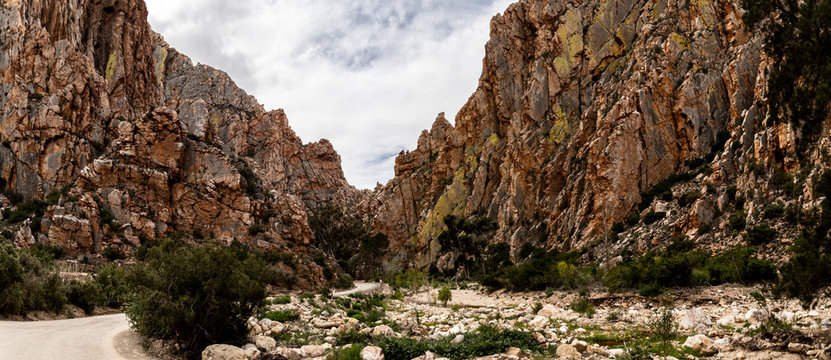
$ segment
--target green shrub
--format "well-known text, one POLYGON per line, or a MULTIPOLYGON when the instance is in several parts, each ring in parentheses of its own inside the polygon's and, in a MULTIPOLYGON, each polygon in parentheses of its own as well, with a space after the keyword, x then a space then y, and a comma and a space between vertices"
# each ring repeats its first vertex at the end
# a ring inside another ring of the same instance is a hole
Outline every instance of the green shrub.
POLYGON ((729 224, 732 229, 739 231, 744 230, 746 226, 746 215, 743 210, 738 210, 732 214, 729 218, 729 224))
POLYGON ((709 272, 705 269, 693 269, 691 274, 692 280, 693 285, 705 285, 709 284, 711 278, 709 272))
POLYGON ((769 243, 776 238, 777 234, 776 230, 772 228, 766 223, 762 223, 753 227, 747 231, 747 235, 746 239, 749 244, 754 245, 761 245, 769 243))
POLYGON ((277 321, 283 323, 299 320, 300 316, 300 311, 293 309, 287 309, 281 310, 269 311, 264 314, 264 317, 269 319, 273 321, 277 321))
POLYGON ((536 314, 543 308, 543 305, 541 303, 537 302, 533 304, 531 309, 533 314, 537 315, 536 314))
POLYGON ((143 336, 175 341, 186 355, 194 355, 206 346, 215 343, 243 344, 247 332, 246 321, 264 304, 266 285, 270 281, 268 268, 262 260, 224 247, 210 246, 189 246, 167 239, 161 244, 148 250, 145 262, 133 267, 128 274, 128 284, 132 297, 124 309, 134 328, 143 336))
POLYGON ((591 318, 595 314, 595 310, 593 305, 586 296, 581 296, 570 304, 569 308, 582 315, 591 318))
POLYGON ((349 347, 343 348, 337 348, 326 356, 326 360, 363 360, 360 354, 364 347, 364 344, 354 343, 350 343, 353 344, 349 347))
MULTIPOLYGON (((831 229, 831 204, 827 200, 821 204, 821 211, 810 221, 802 221, 804 226, 802 234, 795 240, 789 251, 790 258, 780 269, 780 278, 774 291, 778 294, 796 297, 801 301, 803 306, 809 307, 814 303, 816 298, 823 294, 822 289, 826 289, 831 283, 831 257, 829 250, 831 246, 831 239, 828 234, 831 229)), ((814 198, 824 197, 831 198, 831 171, 826 170, 823 174, 814 181, 814 198)))
POLYGON ((746 11, 743 15, 743 20, 748 29, 756 30, 757 24, 761 24, 761 32, 765 37, 765 53, 770 54, 771 66, 768 82, 768 113, 773 124, 782 121, 789 121, 811 140, 820 136, 823 122, 827 117, 831 95, 831 68, 825 60, 831 52, 827 45, 831 40, 831 5, 826 1, 766 1, 744 0, 740 3, 746 11))
POLYGON ((664 218, 666 214, 665 212, 657 212, 651 211, 644 215, 643 220, 644 224, 648 225, 653 223, 664 218))
POLYGON ((23 269, 19 262, 17 253, 11 245, 4 244, 0 246, 0 313, 20 314, 23 310, 23 269))
POLYGON ((338 275, 338 279, 332 284, 334 288, 339 289, 348 289, 354 287, 354 281, 352 277, 348 274, 343 273, 338 275))
POLYGON ((103 300, 100 304, 107 306, 119 307, 128 299, 127 274, 125 270, 115 265, 109 265, 99 269, 95 275, 95 281, 101 288, 103 300))
POLYGON ((639 214, 635 213, 628 215, 625 220, 625 223, 629 226, 633 226, 637 224, 640 220, 640 218, 639 214))
POLYGON ((685 207, 695 202, 702 194, 698 191, 690 191, 681 196, 678 200, 678 203, 681 208, 685 207))
POLYGON ((105 300, 100 285, 91 280, 82 281, 76 280, 69 283, 67 296, 70 303, 82 309, 87 314, 91 314, 96 307, 104 304, 105 300))
POLYGON ((124 252, 119 248, 113 246, 109 246, 102 251, 102 255, 108 259, 112 261, 116 260, 120 260, 126 258, 126 256, 124 252))
POLYGON ((763 212, 763 218, 768 219, 774 219, 782 217, 785 211, 784 207, 780 204, 776 203, 771 203, 766 206, 763 212))
POLYGON ((266 225, 259 223, 255 223, 251 225, 250 225, 248 229, 248 235, 251 236, 255 236, 262 233, 265 233, 268 229, 266 225))
POLYGON ((451 300, 452 300, 452 294, 450 289, 447 285, 443 285, 439 291, 438 293, 437 300, 442 302, 445 307, 447 306, 447 302, 451 300))
POLYGON ((277 296, 272 299, 272 304, 288 304, 292 301, 289 295, 286 294, 281 296, 277 296))
POLYGON ((669 308, 665 307, 658 312, 654 318, 650 321, 649 325, 652 335, 652 340, 657 342, 661 351, 661 356, 667 356, 672 347, 672 342, 678 335, 679 324, 675 322, 672 312, 669 308))
POLYGON ((367 332, 362 332, 356 329, 350 329, 348 330, 340 331, 335 334, 336 341, 334 345, 341 346, 351 344, 365 344, 369 342, 370 338, 370 334, 367 332))
POLYGON ((620 233, 624 231, 625 230, 624 225, 622 222, 617 222, 613 224, 611 230, 615 233, 620 233))
POLYGON ((753 283, 776 280, 776 268, 771 261, 755 258, 755 249, 751 247, 735 247, 720 255, 714 256, 695 249, 690 241, 677 241, 663 251, 651 251, 637 258, 628 260, 611 268, 603 278, 604 285, 612 291, 618 291, 626 289, 638 289, 642 296, 651 296, 659 294, 663 287, 688 286, 706 283, 716 285, 731 282, 753 283))
POLYGON ((495 354, 503 353, 507 348, 512 347, 529 350, 539 350, 539 346, 532 334, 515 330, 500 330, 490 325, 481 325, 476 331, 465 334, 463 342, 456 344, 452 344, 453 335, 435 340, 418 340, 410 338, 385 338, 378 342, 377 346, 382 347, 386 360, 409 360, 422 355, 429 350, 440 356, 455 360, 467 359, 495 354))

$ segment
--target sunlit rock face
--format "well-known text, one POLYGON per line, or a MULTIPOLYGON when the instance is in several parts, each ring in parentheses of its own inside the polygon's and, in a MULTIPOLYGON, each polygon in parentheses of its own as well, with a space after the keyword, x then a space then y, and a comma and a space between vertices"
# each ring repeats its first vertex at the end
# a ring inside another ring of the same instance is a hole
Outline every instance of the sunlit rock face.
MULTIPOLYGON (((444 216, 489 216, 500 225, 492 241, 509 243, 515 251, 527 243, 547 248, 570 249, 583 247, 607 234, 612 224, 622 220, 642 199, 641 194, 670 175, 685 171, 685 161, 710 155, 720 132, 752 144, 754 127, 745 130, 739 121, 764 94, 764 69, 766 65, 760 36, 744 30, 738 1, 615 0, 563 1, 521 0, 493 19, 479 86, 456 117, 455 127, 440 115, 430 131, 422 132, 416 150, 400 154, 396 161, 395 178, 366 198, 361 207, 376 229, 388 234, 392 240, 391 263, 426 268, 438 255, 437 236, 444 230, 444 216)), ((712 181, 722 181, 732 169, 723 162, 729 151, 714 159, 712 181)))
POLYGON ((42 199, 55 194, 46 212, 33 227, 35 241, 63 247, 71 253, 92 253, 114 245, 131 254, 142 242, 179 233, 199 239, 235 240, 262 248, 301 252, 314 238, 307 221, 307 210, 327 201, 342 205, 357 201, 360 192, 347 184, 340 166, 340 157, 327 140, 305 144, 294 134, 282 110, 268 112, 253 98, 237 87, 226 73, 193 62, 169 46, 148 26, 146 6, 142 0, 74 0, 70 1, 4 0, 0 12, 0 174, 7 182, 7 189, 29 199, 42 199))

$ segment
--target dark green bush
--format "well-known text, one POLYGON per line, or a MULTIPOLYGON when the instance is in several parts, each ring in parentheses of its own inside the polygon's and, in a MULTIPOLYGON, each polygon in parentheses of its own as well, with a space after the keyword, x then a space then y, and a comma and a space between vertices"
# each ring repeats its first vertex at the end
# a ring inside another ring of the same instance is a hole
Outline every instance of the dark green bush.
POLYGON ((288 304, 292 301, 291 300, 290 296, 286 294, 287 295, 277 296, 272 299, 272 304, 288 304))
MULTIPOLYGON (((831 204, 825 200, 818 215, 802 221, 804 227, 802 233, 789 250, 790 258, 780 269, 780 279, 775 289, 776 293, 799 298, 804 307, 810 306, 822 292, 821 290, 831 285, 831 260, 831 239, 828 234, 831 229, 831 204)), ((814 198, 824 197, 831 198, 831 171, 826 170, 814 183, 814 198)))
POLYGON ((19 262, 17 251, 9 244, 0 245, 0 313, 6 313, 17 314, 23 311, 23 269, 19 262))
POLYGON ((101 287, 95 282, 91 280, 79 281, 80 280, 75 280, 69 283, 67 296, 70 303, 82 309, 87 314, 91 314, 96 307, 103 305, 105 299, 101 287))
POLYGON ((761 23, 765 37, 765 53, 769 54, 772 60, 768 83, 768 114, 773 122, 788 121, 798 127, 802 127, 801 133, 806 134, 809 139, 816 139, 823 122, 827 118, 831 96, 831 66, 826 60, 831 52, 831 3, 823 0, 789 1, 759 0, 742 0, 742 7, 747 10, 742 18, 749 29, 761 23))
POLYGON ((746 240, 751 245, 761 245, 769 243, 776 238, 777 234, 776 230, 772 228, 766 223, 762 223, 755 226, 748 230, 746 240))
POLYGON ((266 225, 259 223, 255 223, 251 225, 250 225, 248 229, 248 235, 251 236, 255 236, 262 233, 265 233, 268 229, 266 225))
POLYGON ((633 226, 637 224, 640 220, 640 218, 639 214, 635 213, 628 215, 625 220, 625 223, 629 226, 633 226))
POLYGON ((621 222, 617 222, 612 225, 611 230, 615 233, 620 233, 624 231, 624 224, 621 222))
POLYGON ((661 252, 651 251, 637 258, 626 261, 610 269, 602 281, 612 292, 627 289, 638 289, 640 294, 646 296, 657 295, 664 287, 681 287, 701 284, 704 280, 713 285, 732 282, 751 283, 776 280, 776 268, 770 261, 754 258, 755 249, 751 247, 736 247, 720 255, 712 256, 696 249, 690 241, 677 241, 661 252))
POLYGON ((269 319, 273 321, 277 321, 283 323, 299 320, 300 316, 300 312, 294 309, 286 309, 282 310, 269 311, 264 314, 264 317, 269 319))
POLYGON ((326 360, 363 360, 360 354, 364 347, 364 345, 359 343, 354 343, 349 347, 336 349, 326 356, 326 360))
POLYGON ((120 260, 126 258, 126 254, 119 248, 113 246, 109 246, 103 250, 102 253, 103 256, 112 261, 116 260, 120 260))
POLYGON ((690 191, 681 196, 678 200, 678 203, 680 207, 685 207, 692 204, 693 203, 702 195, 699 191, 690 191))
POLYGON ((666 214, 665 212, 657 212, 651 211, 644 215, 643 220, 644 224, 648 225, 660 220, 664 218, 666 214))
POLYGON ((350 329, 346 330, 337 332, 335 336, 336 340, 335 345, 340 346, 351 344, 366 344, 370 339, 370 334, 367 332, 362 332, 356 329, 350 329))
POLYGON ((128 284, 132 297, 124 309, 132 324, 139 334, 150 337, 175 341, 187 356, 196 356, 205 346, 216 343, 241 344, 245 339, 247 319, 264 304, 266 284, 270 281, 268 269, 262 260, 224 247, 210 246, 189 246, 167 239, 160 245, 147 250, 146 261, 132 268, 128 275, 128 284))
POLYGON ((732 214, 729 218, 729 224, 732 229, 739 231, 744 230, 746 226, 746 215, 743 210, 738 210, 732 214))
POLYGON ((440 356, 455 360, 467 359, 495 354, 503 353, 507 348, 512 347, 535 351, 539 350, 539 345, 531 334, 515 330, 500 330, 490 325, 482 325, 474 332, 467 333, 461 343, 455 344, 450 343, 454 336, 449 336, 436 340, 419 340, 408 338, 385 338, 377 344, 384 350, 385 360, 409 360, 422 355, 429 350, 440 356))
POLYGON ((125 270, 115 265, 109 265, 101 268, 95 273, 95 282, 101 287, 102 299, 101 304, 105 306, 119 307, 128 299, 127 274, 125 270))
POLYGON ((776 203, 772 203, 767 205, 763 211, 763 218, 768 219, 774 219, 782 217, 785 211, 784 207, 780 204, 776 203))

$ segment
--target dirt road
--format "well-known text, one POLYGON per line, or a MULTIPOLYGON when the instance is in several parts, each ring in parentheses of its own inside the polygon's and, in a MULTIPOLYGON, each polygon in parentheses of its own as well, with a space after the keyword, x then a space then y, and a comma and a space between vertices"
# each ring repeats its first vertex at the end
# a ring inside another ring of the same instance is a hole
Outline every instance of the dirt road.
POLYGON ((379 289, 382 285, 380 283, 370 282, 354 282, 355 288, 348 290, 333 293, 336 296, 345 296, 356 293, 369 292, 379 289))
POLYGON ((0 359, 39 360, 43 359, 68 360, 108 360, 112 359, 143 360, 153 359, 144 354, 137 342, 137 337, 130 332, 126 316, 122 314, 109 315, 65 320, 22 322, 0 321, 0 359))

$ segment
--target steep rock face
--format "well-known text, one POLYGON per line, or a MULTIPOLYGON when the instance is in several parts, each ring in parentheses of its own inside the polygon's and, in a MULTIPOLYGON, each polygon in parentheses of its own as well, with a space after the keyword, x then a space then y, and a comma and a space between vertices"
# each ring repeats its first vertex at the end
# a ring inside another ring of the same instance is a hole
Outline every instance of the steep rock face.
POLYGON ((423 267, 435 260, 438 250, 437 236, 444 230, 444 216, 489 216, 500 224, 494 242, 508 242, 515 251, 527 243, 563 250, 582 247, 607 233, 612 224, 623 219, 642 199, 641 194, 673 173, 685 170, 685 161, 704 157, 713 152, 719 132, 729 135, 754 102, 763 98, 765 62, 760 37, 744 31, 737 0, 680 1, 674 0, 602 0, 598 1, 522 0, 493 19, 479 87, 457 116, 455 129, 440 117, 429 133, 423 133, 417 149, 397 157, 396 177, 361 203, 375 227, 391 236, 395 263, 423 267))
POLYGON ((227 241, 238 240, 263 248, 301 251, 314 238, 307 221, 306 210, 326 201, 344 204, 357 201, 360 192, 347 184, 340 166, 340 158, 327 140, 304 145, 290 128, 282 110, 267 112, 224 73, 203 65, 195 65, 186 57, 170 47, 148 26, 146 8, 142 0, 74 0, 67 2, 39 0, 4 0, 0 12, 0 174, 7 182, 7 192, 21 194, 24 199, 43 199, 52 194, 48 210, 31 224, 9 224, 15 229, 35 231, 22 235, 20 243, 40 242, 64 247, 71 253, 92 253, 114 245, 129 254, 144 241, 177 233, 227 241))

